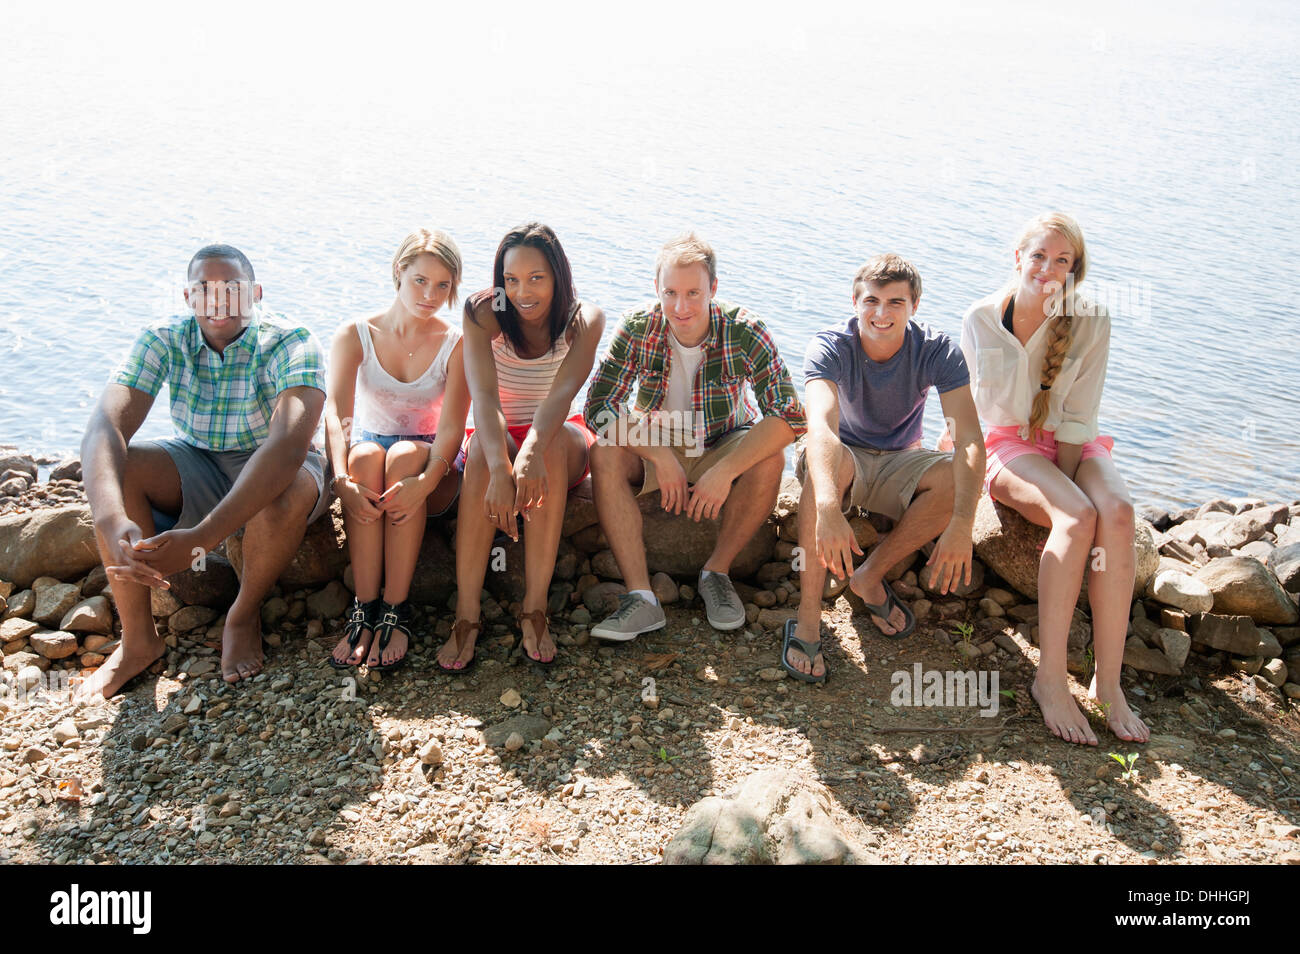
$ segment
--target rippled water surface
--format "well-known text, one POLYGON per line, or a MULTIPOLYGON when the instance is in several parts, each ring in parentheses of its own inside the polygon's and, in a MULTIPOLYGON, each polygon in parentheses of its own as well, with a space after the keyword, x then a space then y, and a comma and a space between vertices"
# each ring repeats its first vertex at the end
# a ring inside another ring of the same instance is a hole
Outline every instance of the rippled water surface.
MULTIPOLYGON (((535 217, 556 228, 572 260, 581 295, 615 314, 651 296, 653 254, 665 238, 689 225, 708 237, 720 255, 719 297, 746 303, 766 319, 789 363, 797 370, 810 333, 847 316, 850 274, 871 253, 893 249, 919 264, 925 286, 920 317, 957 336, 964 309, 1005 280, 1016 228, 1034 213, 1059 206, 1080 218, 1090 243, 1092 286, 1111 303, 1114 335, 1101 420, 1139 502, 1186 503, 1228 493, 1297 499, 1300 327, 1283 287, 1300 266, 1296 47, 1300 12, 1279 2, 1245 13, 1192 4, 1155 12, 1120 3, 1074 13, 916 5, 904 21, 756 11, 743 20, 690 5, 627 21, 595 5, 539 19, 540 6, 503 6, 453 19, 428 7, 367 8, 345 23, 235 6, 126 16, 89 9, 7 13, 0 60, 0 441, 55 455, 73 451, 106 375, 142 324, 175 311, 187 257, 208 240, 239 244, 255 262, 268 306, 305 322, 325 340, 339 322, 392 300, 386 269, 396 244, 413 224, 442 226, 462 245, 470 289, 490 284, 491 253, 506 228, 535 217)), ((162 400, 141 433, 168 433, 162 400)), ((932 398, 926 439, 942 426, 932 398)))

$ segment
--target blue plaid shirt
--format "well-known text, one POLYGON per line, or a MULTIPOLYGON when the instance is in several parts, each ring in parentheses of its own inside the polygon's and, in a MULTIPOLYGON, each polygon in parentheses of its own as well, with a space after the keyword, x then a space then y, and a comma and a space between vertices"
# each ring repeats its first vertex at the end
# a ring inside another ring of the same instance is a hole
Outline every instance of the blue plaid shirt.
POLYGON ((286 389, 305 385, 325 392, 324 356, 318 342, 308 329, 293 325, 282 316, 257 309, 244 332, 219 355, 208 346, 193 314, 152 325, 141 332, 128 355, 110 376, 110 381, 156 396, 165 382, 169 388, 171 418, 180 440, 209 451, 253 451, 266 440, 277 396, 286 389))

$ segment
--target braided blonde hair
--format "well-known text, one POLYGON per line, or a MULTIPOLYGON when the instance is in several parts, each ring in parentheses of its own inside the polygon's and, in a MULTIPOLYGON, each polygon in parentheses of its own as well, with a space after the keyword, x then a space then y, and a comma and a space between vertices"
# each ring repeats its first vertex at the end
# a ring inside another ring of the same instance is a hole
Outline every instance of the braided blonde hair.
MULTIPOLYGON (((1072 342, 1073 321, 1075 314, 1086 314, 1075 299, 1066 301, 1061 297, 1055 295, 1051 303, 1054 313, 1047 316, 1052 325, 1051 332, 1043 362, 1039 391, 1034 399, 1029 420, 1030 440, 1036 440, 1048 415, 1051 391, 1072 342)), ((1050 212, 1037 217, 1025 226, 1015 246, 1017 251, 1023 252, 1036 237, 1046 232, 1056 232, 1072 246, 1074 261, 1070 271, 1075 288, 1084 280, 1087 270, 1087 252, 1081 228, 1073 217, 1061 212, 1050 212)))

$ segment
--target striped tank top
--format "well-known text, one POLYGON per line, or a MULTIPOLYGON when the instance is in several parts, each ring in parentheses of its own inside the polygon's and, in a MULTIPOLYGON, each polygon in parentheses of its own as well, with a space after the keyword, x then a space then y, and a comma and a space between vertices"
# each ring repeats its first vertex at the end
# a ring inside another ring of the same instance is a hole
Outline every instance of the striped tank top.
POLYGON ((491 342, 498 383, 499 401, 508 427, 521 427, 531 425, 537 409, 550 392, 552 384, 569 349, 567 335, 561 335, 551 350, 536 359, 520 358, 504 334, 500 334, 491 342))

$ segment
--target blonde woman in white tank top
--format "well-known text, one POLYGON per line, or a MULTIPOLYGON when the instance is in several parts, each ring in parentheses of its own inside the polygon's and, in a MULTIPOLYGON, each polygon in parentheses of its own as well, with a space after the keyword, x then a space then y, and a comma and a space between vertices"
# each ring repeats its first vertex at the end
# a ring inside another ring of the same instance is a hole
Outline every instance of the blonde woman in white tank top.
POLYGON ((456 458, 464 436, 469 401, 459 329, 436 314, 450 300, 454 304, 462 270, 459 250, 447 233, 416 229, 401 244, 391 267, 397 294, 388 311, 344 323, 336 333, 331 352, 325 420, 328 453, 334 474, 333 488, 342 505, 354 578, 355 596, 344 636, 329 659, 339 669, 364 663, 370 668, 392 668, 404 661, 413 633, 407 598, 428 515, 441 515, 453 506, 461 481, 456 458))
POLYGON ((455 624, 437 659, 441 669, 453 674, 466 673, 476 660, 475 646, 481 631, 480 595, 494 537, 498 530, 518 540, 518 514, 524 517, 525 592, 514 647, 539 665, 553 662, 556 650, 546 622, 546 609, 569 489, 585 476, 591 436, 578 415, 570 415, 572 402, 590 374, 605 322, 602 310, 576 299, 569 263, 555 234, 547 226, 531 223, 506 233, 494 260, 494 288, 480 292, 467 300, 463 324, 466 371, 474 407, 475 429, 467 445, 464 482, 459 504, 456 547, 458 592, 455 624))

